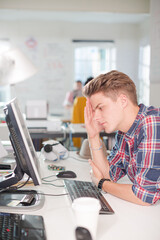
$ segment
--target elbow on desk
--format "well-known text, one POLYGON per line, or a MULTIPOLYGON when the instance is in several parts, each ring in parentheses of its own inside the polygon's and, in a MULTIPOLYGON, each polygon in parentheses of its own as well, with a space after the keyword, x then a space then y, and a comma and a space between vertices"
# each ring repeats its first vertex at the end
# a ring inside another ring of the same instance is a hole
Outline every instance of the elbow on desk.
POLYGON ((143 200, 141 205, 144 206, 150 206, 154 204, 152 204, 147 202, 143 202, 143 200))

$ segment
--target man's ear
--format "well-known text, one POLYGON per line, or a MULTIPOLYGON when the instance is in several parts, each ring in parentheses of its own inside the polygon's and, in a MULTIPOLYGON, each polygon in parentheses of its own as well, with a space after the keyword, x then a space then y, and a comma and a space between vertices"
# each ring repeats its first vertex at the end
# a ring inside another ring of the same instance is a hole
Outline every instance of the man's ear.
POLYGON ((127 107, 128 103, 128 99, 126 95, 124 94, 120 94, 120 96, 119 97, 121 106, 123 109, 127 107))

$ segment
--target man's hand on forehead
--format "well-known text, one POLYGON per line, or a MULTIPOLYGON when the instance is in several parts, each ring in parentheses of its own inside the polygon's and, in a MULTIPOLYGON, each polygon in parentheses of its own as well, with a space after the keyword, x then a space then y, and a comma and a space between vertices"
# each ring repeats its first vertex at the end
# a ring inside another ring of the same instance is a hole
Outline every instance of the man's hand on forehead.
POLYGON ((93 108, 90 98, 87 98, 87 103, 86 104, 90 107, 91 107, 93 111, 93 108))

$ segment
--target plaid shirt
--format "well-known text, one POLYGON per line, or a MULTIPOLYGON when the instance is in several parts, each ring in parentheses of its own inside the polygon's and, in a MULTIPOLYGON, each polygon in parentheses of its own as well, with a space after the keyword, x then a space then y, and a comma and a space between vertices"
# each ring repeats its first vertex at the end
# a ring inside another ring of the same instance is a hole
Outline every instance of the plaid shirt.
POLYGON ((116 136, 116 143, 108 158, 110 166, 110 174, 111 178, 115 183, 122 177, 127 174, 130 180, 133 182, 132 189, 135 195, 143 201, 153 204, 158 200, 160 200, 160 109, 152 107, 147 107, 141 104, 137 117, 133 124, 127 133, 123 133, 119 131, 116 136))

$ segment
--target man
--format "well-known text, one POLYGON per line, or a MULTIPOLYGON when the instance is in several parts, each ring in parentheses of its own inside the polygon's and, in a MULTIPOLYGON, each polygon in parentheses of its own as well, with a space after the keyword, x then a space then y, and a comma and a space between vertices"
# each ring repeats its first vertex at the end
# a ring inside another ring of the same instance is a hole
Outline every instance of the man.
POLYGON ((134 83, 126 74, 116 71, 112 71, 106 74, 103 74, 94 79, 84 87, 83 92, 87 99, 85 111, 85 123, 93 159, 88 161, 92 168, 94 176, 94 181, 100 189, 122 199, 133 203, 147 206, 148 205, 156 203, 160 198, 160 109, 152 107, 148 108, 142 104, 138 105, 137 101, 136 88, 134 83), (116 143, 107 160, 102 150, 102 144, 98 133, 104 129, 107 134, 118 130, 116 137, 116 143), (127 174, 132 184, 121 184, 116 182, 123 176, 127 174))

